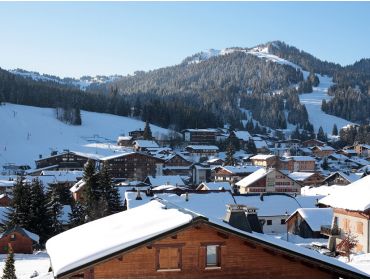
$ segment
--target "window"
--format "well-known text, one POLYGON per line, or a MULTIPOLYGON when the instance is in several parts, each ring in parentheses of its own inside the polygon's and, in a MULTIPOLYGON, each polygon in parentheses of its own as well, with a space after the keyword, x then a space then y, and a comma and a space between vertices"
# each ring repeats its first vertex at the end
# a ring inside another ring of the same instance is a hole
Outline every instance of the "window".
POLYGON ((181 268, 181 247, 173 246, 169 247, 158 247, 157 250, 157 265, 156 263, 157 270, 180 270, 181 268))
POLYGON ((16 240, 16 235, 15 234, 11 234, 10 237, 11 242, 12 241, 16 240))
POLYGON ((286 220, 285 219, 281 219, 281 223, 282 225, 286 223, 286 220))
POLYGON ((209 267, 219 267, 221 266, 220 257, 220 245, 207 245, 206 248, 206 268, 209 267))
POLYGON ((266 225, 272 225, 272 220, 267 220, 266 223, 266 225))
POLYGON ((356 225, 356 233, 361 234, 363 234, 363 223, 361 222, 357 222, 356 225))

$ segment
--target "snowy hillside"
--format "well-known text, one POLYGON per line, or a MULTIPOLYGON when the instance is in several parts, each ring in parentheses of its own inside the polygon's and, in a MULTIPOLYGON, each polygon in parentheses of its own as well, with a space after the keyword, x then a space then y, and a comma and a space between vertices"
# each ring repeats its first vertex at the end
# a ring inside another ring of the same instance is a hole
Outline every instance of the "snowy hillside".
POLYGON ((118 78, 123 77, 118 75, 106 76, 100 75, 92 77, 90 76, 83 76, 78 79, 72 78, 61 78, 56 76, 45 74, 41 74, 37 72, 33 72, 20 69, 16 69, 12 70, 9 70, 10 73, 30 79, 37 81, 52 82, 61 84, 75 87, 84 90, 91 85, 96 84, 108 83, 113 81, 118 78))
MULTIPOLYGON (((0 106, 0 171, 5 163, 26 164, 35 167, 34 160, 38 158, 41 153, 44 157, 50 154, 54 150, 61 152, 65 149, 93 154, 105 155, 109 155, 118 151, 122 151, 121 147, 115 145, 118 135, 128 135, 128 131, 144 129, 145 123, 141 121, 126 117, 122 117, 113 115, 81 111, 82 121, 82 126, 73 126, 62 123, 56 119, 54 109, 8 104, 0 106)), ((170 132, 166 129, 151 125, 151 129, 154 136, 159 139, 164 137, 170 132)))

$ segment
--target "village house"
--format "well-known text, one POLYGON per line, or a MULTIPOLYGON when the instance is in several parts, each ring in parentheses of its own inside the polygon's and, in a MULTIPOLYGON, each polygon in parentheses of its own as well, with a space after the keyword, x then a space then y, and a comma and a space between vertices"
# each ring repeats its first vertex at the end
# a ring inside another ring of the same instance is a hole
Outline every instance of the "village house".
POLYGON ((247 148, 247 144, 250 139, 252 139, 252 137, 248 131, 236 131, 234 132, 236 137, 239 141, 240 147, 245 148, 243 149, 247 148))
POLYGON ((155 188, 164 185, 169 185, 181 187, 186 187, 186 185, 182 178, 178 175, 174 175, 170 176, 169 175, 167 176, 148 176, 143 182, 149 185, 153 188, 155 188))
POLYGON ((330 208, 299 208, 291 215, 289 217, 286 222, 287 226, 288 232, 292 234, 297 235, 303 238, 327 238, 327 236, 321 234, 321 226, 331 224, 333 216, 333 210, 330 208))
POLYGON ((187 176, 191 176, 191 167, 193 163, 186 157, 183 154, 179 153, 173 153, 166 156, 160 158, 164 159, 163 174, 166 175, 176 175, 187 176))
POLYGON ((349 173, 347 174, 343 172, 339 171, 338 171, 331 174, 327 177, 324 179, 322 183, 329 186, 334 185, 347 185, 352 183, 358 180, 362 176, 357 175, 353 173, 349 173))
POLYGON ((183 137, 184 142, 197 145, 197 144, 202 145, 210 145, 215 144, 216 140, 216 135, 220 132, 216 129, 186 129, 182 131, 183 137))
POLYGON ((200 183, 209 181, 211 177, 211 170, 210 166, 198 163, 192 165, 191 170, 192 171, 191 182, 193 186, 198 186, 200 183))
POLYGON ((2 193, 4 194, 0 194, 0 207, 7 207, 11 206, 12 199, 10 197, 7 193, 2 193))
POLYGON ((120 146, 128 147, 132 147, 133 143, 133 137, 131 136, 119 136, 117 140, 117 145, 120 146))
POLYGON ((325 142, 315 139, 310 139, 302 142, 302 147, 309 147, 320 146, 324 146, 325 144, 325 142))
POLYGON ((288 176, 303 186, 320 186, 325 178, 325 177, 320 174, 321 173, 313 172, 294 172, 287 174, 288 176))
POLYGON ((207 191, 220 190, 224 190, 233 191, 229 182, 203 182, 195 189, 198 191, 207 191))
POLYGON ((370 156, 370 145, 364 144, 356 144, 358 145, 354 145, 354 149, 356 153, 358 156, 366 158, 370 156))
POLYGON ((123 153, 101 158, 101 163, 107 163, 110 169, 111 175, 114 178, 123 178, 131 180, 144 180, 148 176, 158 175, 162 175, 162 171, 164 160, 151 156, 145 153, 137 152, 129 152, 127 153, 123 153))
POLYGON ((273 155, 267 155, 259 154, 250 158, 251 163, 256 166, 259 166, 267 168, 270 167, 276 167, 278 160, 277 156, 273 155))
POLYGON ((346 264, 301 247, 258 233, 260 226, 257 219, 255 209, 239 205, 228 205, 224 218, 215 219, 206 217, 163 201, 153 200, 141 206, 93 221, 57 235, 47 241, 46 248, 50 257, 54 278, 222 278, 332 278, 336 277, 347 278, 369 277, 368 275, 346 264))
POLYGON ((142 152, 150 150, 148 149, 159 148, 159 146, 155 141, 151 140, 135 140, 133 143, 133 147, 135 151, 140 151, 142 152))
POLYGON ((185 149, 189 154, 192 157, 200 158, 204 157, 208 158, 213 156, 217 156, 219 149, 217 146, 211 145, 190 145, 185 148, 185 149))
POLYGON ((320 204, 333 208, 333 219, 331 223, 322 227, 322 234, 329 236, 328 248, 334 251, 336 249, 336 245, 342 241, 346 233, 350 233, 356 236, 358 242, 355 249, 356 252, 370 253, 370 233, 369 229, 370 217, 370 198, 369 194, 370 176, 368 175, 345 187, 340 191, 335 192, 319 200, 320 204))
POLYGON ((251 193, 281 193, 296 194, 300 194, 301 185, 280 171, 272 168, 268 169, 262 168, 241 180, 235 184, 240 194, 251 193))
POLYGON ((315 146, 311 148, 313 156, 320 158, 322 158, 327 157, 335 152, 335 149, 333 147, 329 146, 315 146))
POLYGON ((245 165, 243 166, 219 166, 214 168, 213 177, 214 177, 214 181, 221 181, 228 182, 232 184, 233 184, 239 181, 243 178, 251 174, 257 170, 261 168, 262 167, 250 165, 245 165))
POLYGON ((299 171, 304 172, 311 171, 311 172, 315 170, 315 164, 316 162, 314 158, 309 156, 287 156, 289 157, 284 157, 279 159, 278 162, 278 169, 283 170, 287 170, 290 172, 295 172, 299 171))
POLYGON ((0 234, 0 253, 5 254, 9 253, 9 245, 14 253, 32 254, 34 246, 39 243, 39 236, 35 234, 30 232, 23 228, 18 226, 16 226, 11 229, 7 230, 0 234))

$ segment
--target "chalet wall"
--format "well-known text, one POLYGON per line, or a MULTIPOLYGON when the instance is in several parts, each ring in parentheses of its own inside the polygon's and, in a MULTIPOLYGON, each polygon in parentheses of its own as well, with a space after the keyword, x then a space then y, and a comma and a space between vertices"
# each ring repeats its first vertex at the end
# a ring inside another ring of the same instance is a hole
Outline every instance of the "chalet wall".
POLYGON ((3 254, 7 254, 8 252, 8 247, 10 243, 11 245, 14 253, 19 253, 32 254, 33 252, 33 246, 32 248, 33 243, 31 239, 17 232, 13 232, 13 233, 9 234, 0 239, 0 253, 3 254), (14 233, 15 238, 13 241, 11 237, 14 233))
POLYGON ((192 227, 183 230, 176 235, 164 238, 161 240, 136 249, 97 264, 91 268, 86 269, 85 277, 93 278, 207 278, 330 278, 333 276, 331 271, 321 269, 311 264, 289 256, 283 255, 273 250, 256 245, 249 241, 247 242, 241 238, 228 233, 226 234, 221 232, 207 224, 202 224, 198 228, 192 227), (156 266, 156 251, 159 246, 164 246, 167 245, 181 246, 181 262, 180 269, 176 269, 163 271, 157 271, 156 266), (208 242, 221 245, 221 266, 218 268, 205 268, 206 250, 202 244, 208 242))

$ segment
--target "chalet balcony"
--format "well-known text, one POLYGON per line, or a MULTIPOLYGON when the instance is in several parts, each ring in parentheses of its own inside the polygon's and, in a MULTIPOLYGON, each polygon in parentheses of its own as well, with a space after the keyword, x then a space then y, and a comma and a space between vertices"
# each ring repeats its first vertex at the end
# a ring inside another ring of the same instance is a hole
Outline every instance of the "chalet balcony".
POLYGON ((341 234, 341 230, 340 229, 336 227, 332 227, 329 225, 324 225, 326 226, 321 226, 321 228, 320 233, 327 236, 338 236, 338 238, 341 234))

